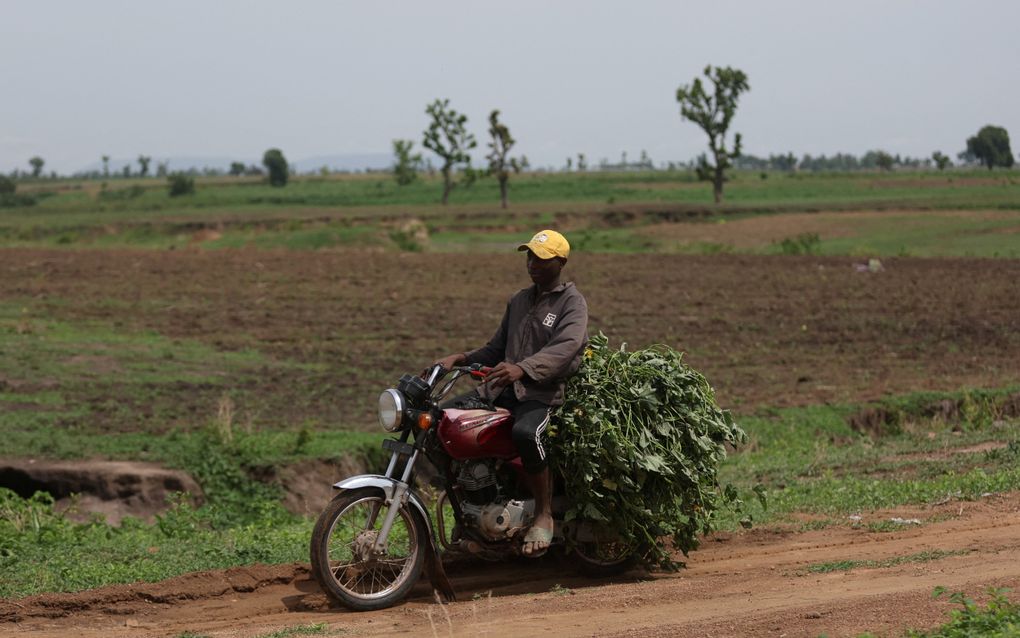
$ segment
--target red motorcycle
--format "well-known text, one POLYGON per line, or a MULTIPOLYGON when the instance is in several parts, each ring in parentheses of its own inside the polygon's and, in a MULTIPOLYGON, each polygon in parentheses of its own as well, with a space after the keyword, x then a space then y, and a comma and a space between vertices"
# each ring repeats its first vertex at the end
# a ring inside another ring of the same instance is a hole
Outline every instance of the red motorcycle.
MULTIPOLYGON (((392 454, 384 475, 355 475, 333 485, 340 493, 328 504, 315 525, 311 541, 311 569, 320 586, 332 598, 352 610, 375 610, 401 602, 425 568, 434 588, 451 601, 455 596, 443 569, 440 547, 447 552, 462 552, 495 562, 520 555, 524 537, 534 515, 534 500, 528 492, 523 466, 511 437, 513 418, 509 411, 484 402, 474 392, 445 402, 458 380, 468 377, 483 381, 489 369, 476 365, 446 370, 436 364, 420 376, 403 375, 396 387, 385 391, 379 397, 379 422, 386 431, 400 434, 398 439, 386 439, 382 446, 392 454), (416 471, 423 455, 437 471, 431 483, 441 491, 434 500, 434 523, 424 499, 414 490, 416 471)), ((552 544, 572 551, 582 572, 603 577, 627 570, 634 563, 635 551, 598 524, 580 519, 564 520, 570 503, 560 480, 555 480, 552 504, 555 526, 552 544)))

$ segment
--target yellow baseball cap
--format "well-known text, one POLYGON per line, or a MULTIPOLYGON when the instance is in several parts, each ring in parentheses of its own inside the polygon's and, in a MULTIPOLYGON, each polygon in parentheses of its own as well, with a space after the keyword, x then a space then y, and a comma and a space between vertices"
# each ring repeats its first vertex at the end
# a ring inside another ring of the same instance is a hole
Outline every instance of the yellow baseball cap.
POLYGON ((518 251, 531 250, 535 255, 541 259, 550 259, 556 257, 568 258, 570 247, 569 243, 563 235, 553 230, 540 230, 529 242, 522 244, 518 246, 518 251))

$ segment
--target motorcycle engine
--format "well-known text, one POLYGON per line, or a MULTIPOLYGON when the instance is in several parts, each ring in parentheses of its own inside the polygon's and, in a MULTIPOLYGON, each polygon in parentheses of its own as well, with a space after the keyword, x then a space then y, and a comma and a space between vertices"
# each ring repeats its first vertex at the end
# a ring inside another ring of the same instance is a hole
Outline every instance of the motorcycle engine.
POLYGON ((480 506, 470 503, 463 504, 463 509, 465 516, 472 520, 480 532, 493 541, 504 540, 513 536, 527 525, 533 517, 534 501, 526 501, 508 500, 502 503, 496 502, 480 506))
POLYGON ((496 541, 511 537, 528 524, 533 517, 534 500, 523 501, 513 500, 501 496, 494 462, 489 459, 464 463, 457 477, 457 483, 464 490, 465 500, 461 505, 467 523, 474 526, 489 539, 496 541))
POLYGON ((457 478, 457 483, 464 491, 467 500, 471 503, 477 505, 483 505, 493 502, 498 497, 499 489, 497 482, 497 475, 491 461, 476 461, 465 463, 462 467, 457 478))

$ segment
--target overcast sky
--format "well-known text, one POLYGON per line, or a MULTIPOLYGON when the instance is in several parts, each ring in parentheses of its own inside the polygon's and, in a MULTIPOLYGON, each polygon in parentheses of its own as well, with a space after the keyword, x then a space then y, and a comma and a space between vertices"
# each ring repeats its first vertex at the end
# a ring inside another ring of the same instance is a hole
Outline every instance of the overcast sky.
POLYGON ((706 141, 699 128, 680 119, 674 93, 709 64, 737 66, 748 74, 751 90, 743 96, 731 129, 743 133, 746 153, 862 153, 872 148, 923 157, 938 149, 954 155, 983 124, 1003 125, 1013 136, 1013 151, 1020 151, 1020 1, 982 1, 644 1, 384 2, 324 0, 224 1, 0 0, 0 170, 27 169, 29 156, 41 155, 49 171, 74 172, 106 155, 116 157, 227 156, 253 162, 270 146, 279 146, 290 160, 338 153, 389 152, 392 138, 420 139, 427 122, 423 108, 436 97, 449 97, 483 145, 488 113, 496 107, 532 164, 562 166, 566 157, 583 151, 592 163, 647 151, 654 161, 688 160, 702 151, 706 141))

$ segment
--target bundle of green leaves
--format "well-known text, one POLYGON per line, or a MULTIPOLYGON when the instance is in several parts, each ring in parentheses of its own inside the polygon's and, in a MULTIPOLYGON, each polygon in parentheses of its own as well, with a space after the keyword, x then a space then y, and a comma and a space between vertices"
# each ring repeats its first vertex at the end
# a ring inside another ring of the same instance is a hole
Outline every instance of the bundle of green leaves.
POLYGON ((699 536, 712 531, 720 507, 739 508, 741 504, 733 486, 720 487, 717 478, 718 467, 726 454, 726 445, 735 446, 746 441, 746 434, 716 402, 713 390, 704 376, 684 363, 682 353, 662 345, 627 353, 625 345, 612 350, 604 334, 592 337, 580 369, 568 384, 566 400, 553 421, 550 437, 552 456, 566 482, 572 505, 566 517, 598 522, 629 545, 640 549, 646 563, 674 569, 684 564, 674 559, 676 549, 686 555, 698 546, 699 536))

